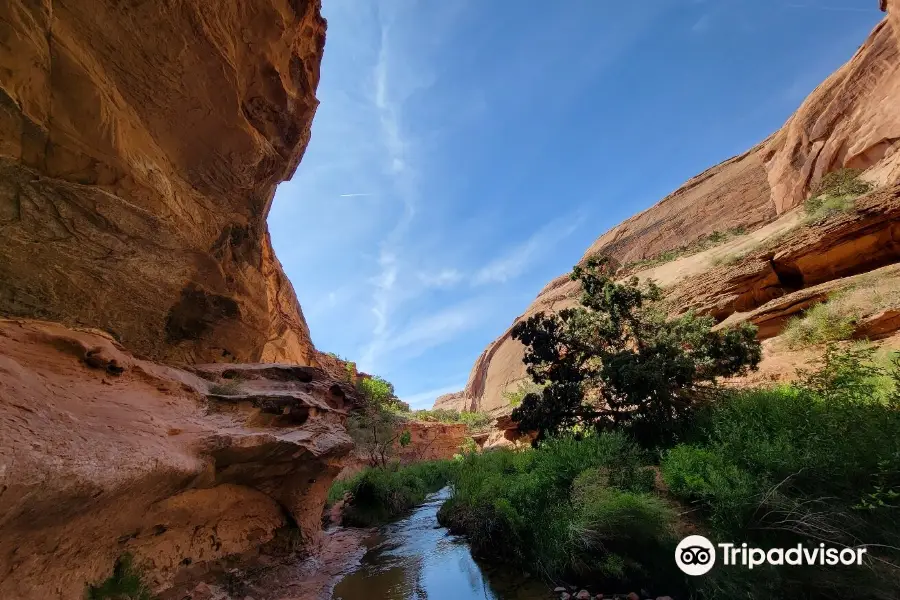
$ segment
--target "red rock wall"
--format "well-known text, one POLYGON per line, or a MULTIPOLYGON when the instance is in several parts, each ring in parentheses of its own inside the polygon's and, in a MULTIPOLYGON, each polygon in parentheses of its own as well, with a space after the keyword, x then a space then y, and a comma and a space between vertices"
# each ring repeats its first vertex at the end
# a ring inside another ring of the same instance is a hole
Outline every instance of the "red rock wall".
POLYGON ((98 2, 88 0, 10 0, 0 4, 0 314, 41 318, 103 329, 137 352, 160 360, 192 362, 277 360, 308 364, 312 352, 309 334, 292 289, 269 246, 265 221, 276 184, 292 176, 309 139, 325 33, 318 0, 224 0, 220 2, 98 2))

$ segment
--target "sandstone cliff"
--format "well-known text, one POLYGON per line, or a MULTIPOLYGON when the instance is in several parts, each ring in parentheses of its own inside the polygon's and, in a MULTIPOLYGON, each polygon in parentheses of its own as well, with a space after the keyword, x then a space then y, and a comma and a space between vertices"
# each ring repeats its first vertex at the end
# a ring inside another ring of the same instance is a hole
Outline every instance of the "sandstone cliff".
POLYGON ((293 291, 271 249, 265 222, 276 184, 293 174, 308 142, 325 34, 317 0, 281 0, 165 3, 74 0, 9 0, 0 7, 0 240, 0 314, 35 317, 105 330, 131 349, 156 360, 192 362, 273 360, 313 365, 309 333, 293 291))
POLYGON ((285 532, 294 542, 315 543, 327 489, 353 447, 343 423, 356 398, 343 365, 316 352, 296 296, 272 250, 265 221, 276 185, 293 174, 308 143, 325 35, 319 0, 244 0, 164 2, 62 0, 10 0, 0 5, 0 318, 0 351, 0 597, 21 600, 84 597, 85 585, 108 578, 118 557, 130 553, 158 590, 167 587, 183 572, 231 555, 259 551, 285 532))
MULTIPOLYGON (((890 0, 881 7, 890 11, 848 63, 817 87, 781 129, 754 148, 698 175, 660 202, 601 235, 584 255, 604 254, 626 265, 720 232, 740 227, 753 233, 779 227, 782 238, 798 237, 782 257, 770 248, 758 253, 757 274, 746 280, 733 268, 716 270, 711 261, 679 264, 641 274, 661 282, 682 308, 695 308, 723 319, 733 312, 752 310, 777 297, 833 279, 856 274, 898 261, 896 225, 878 225, 882 221, 897 223, 890 194, 874 200, 879 207, 834 225, 825 241, 797 226, 795 213, 824 175, 843 167, 865 169, 864 178, 880 187, 889 187, 900 179, 900 16, 900 1, 890 0), (823 256, 821 246, 838 248, 823 256), (802 272, 799 280, 790 277, 798 267, 802 272)), ((521 345, 506 331, 477 358, 464 392, 440 398, 435 407, 481 409, 499 416, 512 411, 503 394, 525 377, 521 345)), ((541 311, 554 311, 573 305, 579 289, 565 275, 550 282, 517 321, 541 311)), ((756 235, 751 243, 761 243, 765 235, 756 235)))

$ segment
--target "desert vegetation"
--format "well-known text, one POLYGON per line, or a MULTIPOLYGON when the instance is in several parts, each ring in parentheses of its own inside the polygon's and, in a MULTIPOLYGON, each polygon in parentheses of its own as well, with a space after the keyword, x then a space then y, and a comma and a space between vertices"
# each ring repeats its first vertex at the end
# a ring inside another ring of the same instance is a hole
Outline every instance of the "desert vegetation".
POLYGON ((467 535, 475 552, 487 559, 511 563, 553 580, 642 585, 649 581, 664 589, 703 598, 859 597, 890 598, 900 582, 900 553, 900 400, 897 370, 873 364, 870 347, 831 345, 820 362, 795 385, 737 391, 721 391, 717 401, 700 407, 681 441, 647 450, 624 430, 611 431, 574 427, 544 440, 532 451, 503 450, 466 456, 451 474, 452 495, 439 514, 440 521, 453 531, 467 535), (714 570, 708 578, 682 579, 671 558, 674 546, 687 529, 717 541, 740 540, 765 548, 825 542, 839 547, 866 544, 873 558, 865 568, 837 570, 807 569, 763 569, 755 573, 737 570, 714 570))
POLYGON ((466 425, 470 433, 478 433, 490 430, 492 425, 493 420, 487 413, 476 411, 460 411, 449 409, 440 409, 424 410, 416 410, 409 413, 411 419, 424 422, 435 422, 452 424, 461 423, 466 425))
POLYGON ((689 313, 671 320, 661 305, 662 291, 651 282, 640 282, 636 277, 619 284, 607 274, 605 259, 593 258, 573 270, 571 278, 580 282, 583 291, 579 306, 553 314, 539 313, 515 325, 511 335, 525 346, 524 360, 529 377, 543 389, 526 394, 511 414, 522 430, 537 431, 537 441, 572 428, 627 431, 645 444, 678 438, 678 431, 688 424, 697 405, 708 400, 718 378, 740 375, 757 366, 762 356, 754 327, 747 325, 713 331, 714 320, 689 313))
POLYGON ((131 555, 125 554, 119 558, 110 577, 99 585, 89 585, 85 592, 85 599, 90 600, 118 600, 122 599, 133 600, 152 600, 153 596, 145 583, 141 572, 133 563, 131 555))
POLYGON ((804 204, 804 222, 808 224, 819 223, 835 215, 853 211, 856 198, 872 190, 872 185, 860 178, 862 171, 855 169, 844 168, 832 172, 825 175, 813 191, 812 195, 804 204))
POLYGON ((895 277, 880 277, 876 275, 868 274, 857 278, 853 284, 829 296, 827 300, 814 305, 788 322, 782 336, 789 347, 795 348, 850 339, 856 331, 858 325, 865 315, 873 314, 886 309, 900 307, 900 281, 895 277))
MULTIPOLYGON (((438 514, 440 523, 467 538, 474 553, 483 559, 513 565, 551 581, 613 587, 640 586, 695 598, 894 597, 900 577, 900 356, 880 353, 871 344, 828 342, 820 359, 803 370, 794 384, 744 389, 718 386, 718 378, 752 370, 760 360, 760 347, 750 326, 712 331, 710 321, 691 315, 669 320, 660 312, 658 290, 647 282, 610 280, 601 261, 590 261, 572 272, 585 290, 579 307, 553 315, 539 314, 517 325, 512 334, 526 345, 525 361, 531 381, 520 385, 521 399, 512 414, 522 428, 540 432, 532 448, 469 452, 418 476, 432 486, 410 483, 403 468, 371 470, 331 491, 335 499, 348 490, 379 507, 392 505, 379 518, 406 510, 409 500, 449 482, 451 495, 438 514), (806 546, 868 547, 866 566, 825 570, 816 567, 739 569, 718 569, 703 578, 684 578, 672 560, 674 546, 690 531, 714 540, 745 542, 760 548, 806 546)), ((872 295, 864 278, 853 293, 872 295)))
POLYGON ((343 510, 343 521, 346 525, 365 527, 380 524, 396 518, 423 501, 429 493, 434 492, 445 486, 454 467, 451 461, 428 461, 402 466, 396 463, 390 463, 382 467, 369 468, 348 479, 336 481, 329 490, 328 506, 346 498, 346 505, 343 510))
POLYGON ((628 273, 650 268, 673 261, 679 258, 699 253, 722 244, 732 239, 745 235, 748 231, 743 227, 737 227, 722 231, 715 231, 698 239, 691 243, 669 250, 660 253, 652 257, 628 263, 621 268, 624 273, 628 273))

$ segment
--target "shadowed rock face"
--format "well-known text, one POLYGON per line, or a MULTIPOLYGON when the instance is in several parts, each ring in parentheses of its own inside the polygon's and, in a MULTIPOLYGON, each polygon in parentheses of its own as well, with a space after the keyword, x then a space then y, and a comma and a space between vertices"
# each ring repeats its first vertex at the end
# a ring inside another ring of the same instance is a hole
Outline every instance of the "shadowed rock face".
MULTIPOLYGON (((752 150, 709 169, 651 207, 601 235, 584 255, 603 254, 623 263, 645 259, 692 242, 708 234, 737 227, 752 229, 771 222, 803 203, 819 180, 827 173, 843 167, 866 169, 865 179, 879 186, 890 187, 900 179, 900 58, 900 0, 886 0, 881 7, 889 12, 847 64, 822 83, 780 130, 752 150)), ((778 296, 798 290, 792 275, 805 278, 799 287, 819 284, 834 278, 860 273, 897 261, 893 191, 875 198, 858 222, 840 222, 822 238, 796 240, 785 253, 770 252, 745 280, 733 269, 721 269, 683 283, 675 292, 677 305, 705 310, 724 320, 731 312, 751 310, 778 296), (890 212, 886 224, 880 224, 879 206, 890 212), (760 281, 770 274, 771 282, 760 281)), ((512 410, 501 394, 525 377, 522 346, 506 332, 488 346, 475 363, 462 395, 444 395, 435 406, 452 408, 469 407, 502 416, 512 410)), ((541 311, 556 311, 576 304, 578 286, 563 276, 549 283, 516 322, 541 311)))
POLYGON ((352 407, 356 393, 349 384, 334 381, 317 368, 284 365, 205 365, 186 371, 138 359, 101 332, 71 329, 48 322, 0 320, 0 595, 0 599, 82 599, 86 583, 97 583, 108 577, 118 556, 131 553, 156 590, 169 586, 183 567, 253 550, 271 540, 279 529, 291 525, 307 545, 317 539, 327 490, 354 445, 345 430, 346 411, 352 407))
POLYGON ((276 361, 314 364, 309 333, 292 288, 271 249, 265 221, 276 184, 292 175, 308 142, 325 34, 318 0, 228 0, 212 4, 195 0, 175 3, 74 0, 9 0, 0 6, 0 314, 41 318, 103 329, 137 352, 156 359, 181 362, 276 361))

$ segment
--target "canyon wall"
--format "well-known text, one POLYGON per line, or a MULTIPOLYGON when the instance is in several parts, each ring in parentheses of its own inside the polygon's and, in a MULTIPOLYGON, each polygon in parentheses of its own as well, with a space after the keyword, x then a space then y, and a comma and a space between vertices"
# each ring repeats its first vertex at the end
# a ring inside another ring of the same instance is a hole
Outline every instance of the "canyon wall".
POLYGON ((270 247, 265 220, 277 183, 290 177, 299 163, 309 138, 326 29, 316 0, 282 0, 160 3, 77 0, 9 0, 0 7, 0 241, 0 314, 38 318, 100 328, 145 357, 172 362, 277 361, 312 364, 312 342, 294 293, 270 247))
MULTIPOLYGON (((889 0, 881 5, 889 13, 846 64, 815 89, 781 129, 745 154, 730 159, 693 178, 661 201, 601 235, 585 252, 584 258, 602 253, 623 265, 660 255, 711 234, 741 228, 752 232, 786 218, 802 204, 825 174, 844 167, 866 170, 863 177, 878 187, 889 187, 900 179, 900 25, 900 0, 889 0)), ((512 411, 503 394, 527 376, 522 362, 523 346, 511 338, 511 327, 478 356, 464 391, 439 398, 434 407, 487 411, 499 417, 512 411)), ((515 323, 540 311, 555 311, 576 304, 579 287, 563 275, 549 283, 515 323)), ((681 305, 703 309, 685 300, 696 293, 696 267, 649 273, 668 289, 680 282, 681 305)), ((711 311, 722 320, 732 312, 750 310, 776 297, 796 290, 780 284, 772 268, 765 269, 777 284, 755 289, 755 305, 724 302, 724 309, 711 311)), ((888 245, 869 268, 895 261, 893 248, 897 241, 888 225, 879 236, 867 238, 888 245)), ((840 273, 830 271, 819 256, 819 284, 827 271, 834 277, 857 273, 865 266, 856 264, 840 273)), ((704 280, 711 284, 723 275, 711 270, 704 280)), ((869 245, 863 239, 856 251, 869 252, 869 245)), ((775 251, 759 254, 764 263, 775 255, 775 251)), ((844 235, 852 237, 858 229, 851 225, 844 235)), ((740 281, 740 274, 717 281, 740 281)), ((830 256, 847 263, 847 257, 830 256)), ((795 246, 791 261, 798 256, 795 246)), ((809 277, 803 285, 813 285, 809 277)))
POLYGON ((316 352, 295 293, 272 250, 265 221, 277 184, 293 175, 309 139, 326 28, 318 0, 241 0, 160 2, 71 0, 7 0, 0 7, 0 595, 19 600, 82 599, 87 586, 107 579, 119 558, 130 554, 155 591, 169 587, 188 569, 199 569, 224 557, 265 551, 285 535, 291 549, 315 546, 327 489, 354 445, 345 430, 346 415, 357 400, 343 364, 316 352))

